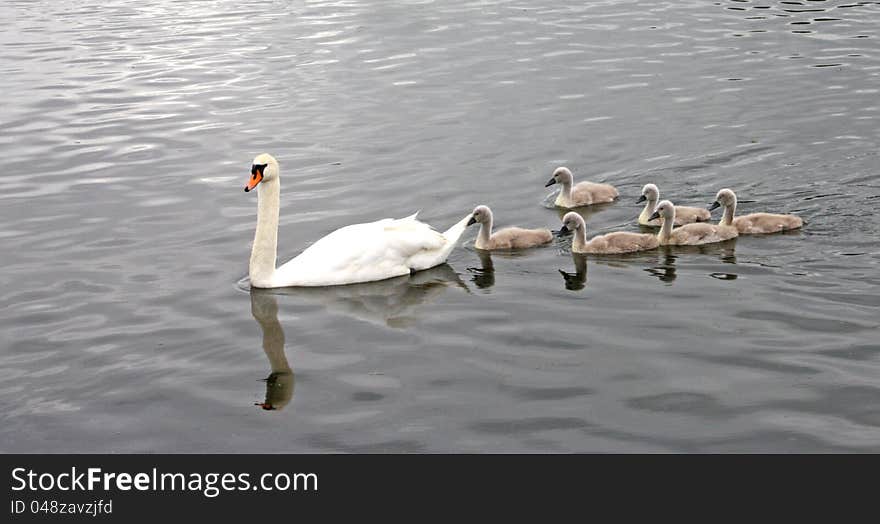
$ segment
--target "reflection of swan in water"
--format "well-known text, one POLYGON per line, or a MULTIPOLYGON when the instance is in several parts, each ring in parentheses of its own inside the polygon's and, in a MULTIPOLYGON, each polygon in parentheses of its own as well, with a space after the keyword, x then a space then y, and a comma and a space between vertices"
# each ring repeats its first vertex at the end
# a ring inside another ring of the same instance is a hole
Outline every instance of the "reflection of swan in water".
POLYGON ((397 328, 405 327, 414 321, 412 314, 413 308, 437 296, 450 286, 457 286, 469 291, 456 272, 447 263, 413 274, 379 281, 341 286, 306 288, 284 288, 272 290, 275 294, 284 295, 296 299, 302 298, 305 302, 322 304, 330 312, 344 314, 370 323, 397 328))
MULTIPOLYGON (((650 274, 654 275, 662 281, 670 284, 677 278, 675 262, 680 254, 697 254, 717 256, 723 263, 736 264, 735 247, 737 239, 735 238, 730 240, 718 243, 687 246, 661 246, 659 253, 663 260, 653 267, 644 270, 650 274)), ((725 280, 734 280, 738 277, 734 273, 717 272, 709 274, 714 278, 725 280)))
POLYGON ((610 255, 591 255, 572 252, 571 254, 574 262, 575 272, 571 273, 559 270, 565 281, 565 288, 571 290, 580 290, 584 288, 586 284, 587 274, 587 260, 589 259, 594 263, 617 268, 628 267, 640 262, 651 261, 656 260, 656 251, 643 251, 638 252, 610 255))
POLYGON ((584 288, 586 284, 587 268, 587 256, 584 254, 576 253, 572 253, 575 269, 575 273, 569 273, 560 269, 559 272, 563 277, 565 284, 565 288, 569 290, 580 290, 584 288))
POLYGON ((478 288, 483 289, 491 288, 495 284, 494 265, 491 254, 489 251, 477 249, 476 252, 481 262, 481 268, 466 268, 474 274, 471 280, 473 281, 478 288))
MULTIPOLYGON (((676 272, 675 261, 677 257, 673 254, 671 249, 666 249, 662 251, 662 262, 658 263, 655 267, 646 268, 645 271, 656 277, 663 282, 670 284, 677 278, 676 272)), ((686 246, 689 247, 703 247, 701 246, 686 246)), ((663 246, 667 248, 670 246, 663 246)))
POLYGON ((291 401, 294 390, 294 373, 287 360, 284 349, 285 339, 284 333, 278 318, 278 306, 276 297, 266 290, 251 289, 251 312, 263 331, 263 338, 262 345, 270 364, 272 371, 266 379, 266 393, 264 402, 255 404, 266 410, 281 410, 291 401))

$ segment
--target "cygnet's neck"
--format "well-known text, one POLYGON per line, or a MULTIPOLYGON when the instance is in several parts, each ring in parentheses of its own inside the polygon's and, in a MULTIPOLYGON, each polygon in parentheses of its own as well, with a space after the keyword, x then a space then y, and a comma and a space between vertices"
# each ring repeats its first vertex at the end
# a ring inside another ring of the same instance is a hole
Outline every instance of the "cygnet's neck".
POLYGON ((730 203, 724 206, 723 214, 721 220, 719 224, 725 226, 730 226, 732 225, 737 203, 735 200, 730 203))
POLYGON ((565 201, 570 202, 571 198, 572 180, 567 180, 560 183, 561 185, 560 195, 565 201))
POLYGON ((639 222, 650 222, 650 216, 652 215, 657 204, 658 199, 656 198, 647 197, 646 205, 645 206, 639 217, 639 222))
POLYGON ((480 228, 477 239, 475 243, 476 247, 481 248, 479 247, 485 246, 489 243, 493 227, 493 218, 491 214, 480 224, 480 228))
POLYGON ((574 238, 573 236, 572 250, 576 252, 583 250, 587 243, 586 236, 586 228, 585 224, 580 224, 582 225, 573 231, 574 238))
POLYGON ((674 213, 670 216, 661 216, 661 228, 658 234, 658 238, 661 243, 669 239, 671 235, 673 230, 674 220, 674 213))
POLYGON ((258 185, 258 218, 249 266, 249 275, 252 285, 259 287, 267 287, 271 285, 271 280, 275 271, 279 217, 280 195, 280 185, 278 175, 271 179, 264 181, 258 185))

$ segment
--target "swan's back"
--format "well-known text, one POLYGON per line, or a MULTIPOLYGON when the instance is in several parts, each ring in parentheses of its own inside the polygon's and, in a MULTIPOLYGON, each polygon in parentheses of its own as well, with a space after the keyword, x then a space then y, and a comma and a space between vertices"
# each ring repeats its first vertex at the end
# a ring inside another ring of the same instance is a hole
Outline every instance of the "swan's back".
POLYGON ((584 247, 581 252, 585 253, 600 254, 622 254, 653 249, 659 247, 659 241, 656 235, 627 232, 614 232, 592 238, 584 247))
POLYGON ((774 233, 788 230, 801 228, 803 225, 803 221, 800 217, 793 215, 776 214, 766 213, 754 213, 734 218, 733 224, 740 234, 761 234, 774 233))
POLYGON ((552 233, 546 229, 528 229, 516 227, 508 227, 500 230, 492 234, 487 245, 483 246, 476 246, 480 249, 523 249, 542 245, 552 241, 552 233))

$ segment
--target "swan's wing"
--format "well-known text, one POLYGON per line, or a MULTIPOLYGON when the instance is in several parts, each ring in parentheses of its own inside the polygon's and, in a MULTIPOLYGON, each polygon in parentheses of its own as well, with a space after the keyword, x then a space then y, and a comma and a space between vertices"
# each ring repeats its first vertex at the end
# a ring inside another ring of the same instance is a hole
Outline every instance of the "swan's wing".
POLYGON ((445 244, 445 237, 428 225, 417 220, 415 215, 401 219, 385 219, 374 222, 350 225, 336 230, 320 239, 296 257, 278 268, 276 274, 282 285, 329 285, 385 279, 410 273, 407 258, 424 250, 437 249, 445 244))

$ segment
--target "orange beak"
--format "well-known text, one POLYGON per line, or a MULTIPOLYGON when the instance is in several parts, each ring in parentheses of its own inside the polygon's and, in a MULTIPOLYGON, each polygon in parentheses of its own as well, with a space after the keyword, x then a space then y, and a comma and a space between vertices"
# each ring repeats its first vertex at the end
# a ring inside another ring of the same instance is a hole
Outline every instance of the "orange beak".
POLYGON ((248 192, 252 190, 262 181, 263 177, 262 172, 256 171, 251 176, 248 180, 246 185, 244 189, 245 192, 248 192))

